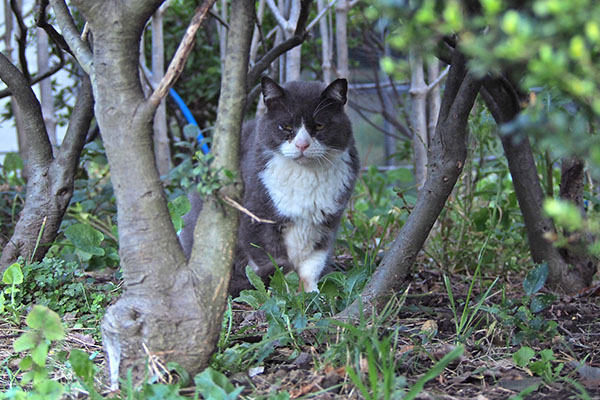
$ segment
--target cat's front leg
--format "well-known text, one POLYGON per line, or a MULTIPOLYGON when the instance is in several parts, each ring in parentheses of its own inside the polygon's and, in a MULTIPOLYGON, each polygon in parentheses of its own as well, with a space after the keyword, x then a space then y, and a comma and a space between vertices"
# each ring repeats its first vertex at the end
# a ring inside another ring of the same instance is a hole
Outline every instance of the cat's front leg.
POLYGON ((301 261, 297 267, 297 271, 300 279, 300 284, 299 289, 308 292, 318 291, 317 283, 321 273, 327 263, 329 251, 325 250, 314 250, 308 257, 301 261))

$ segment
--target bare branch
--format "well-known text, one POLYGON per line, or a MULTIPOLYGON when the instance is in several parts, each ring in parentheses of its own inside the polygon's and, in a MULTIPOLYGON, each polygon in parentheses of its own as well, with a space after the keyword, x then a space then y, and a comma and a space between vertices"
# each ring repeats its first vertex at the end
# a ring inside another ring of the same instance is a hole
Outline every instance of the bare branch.
POLYGON ((94 102, 91 83, 88 75, 84 75, 81 80, 81 84, 76 103, 71 115, 68 127, 57 157, 59 163, 65 167, 64 175, 73 174, 78 163, 83 146, 86 142, 86 138, 93 116, 93 108, 94 102))
POLYGON ((214 18, 223 26, 228 30, 230 29, 230 27, 228 23, 219 15, 211 10, 210 9, 209 14, 210 16, 214 18))
POLYGON ((314 27, 327 12, 337 1, 338 0, 331 0, 331 2, 326 5, 319 13, 315 18, 314 20, 310 22, 305 30, 309 31, 314 27))
POLYGON ((365 122, 380 132, 387 136, 390 136, 398 140, 402 140, 411 139, 409 136, 403 137, 390 132, 380 127, 372 121, 371 121, 369 117, 364 114, 363 111, 359 105, 349 100, 348 104, 365 122))
MULTIPOLYGON (((54 65, 51 69, 40 75, 36 75, 29 81, 30 85, 34 85, 43 80, 51 76, 63 68, 64 64, 64 59, 61 58, 58 64, 54 65)), ((10 88, 0 91, 0 99, 8 96, 12 95, 10 88)))
POLYGON ((203 4, 196 9, 195 13, 171 62, 164 77, 161 81, 148 100, 153 107, 157 107, 179 77, 183 70, 187 59, 194 46, 196 33, 207 16, 210 9, 217 0, 204 0, 203 4))
POLYGON ((439 84, 440 84, 443 79, 444 78, 445 78, 448 73, 450 69, 450 65, 448 65, 439 75, 435 80, 427 85, 426 92, 429 92, 439 84))
POLYGON ((278 24, 284 31, 289 29, 289 21, 287 20, 283 17, 274 1, 275 0, 267 0, 267 4, 269 7, 278 24))
POLYGON ((52 147, 48 137, 40 105, 28 82, 23 75, 10 61, 4 54, 0 52, 0 78, 8 87, 12 93, 23 114, 24 131, 27 136, 28 144, 28 158, 32 166, 48 166, 53 159, 52 147))
POLYGON ((17 38, 19 63, 23 74, 26 80, 30 80, 30 75, 26 56, 27 38, 27 27, 23 20, 22 11, 17 1, 15 0, 10 0, 11 9, 16 18, 19 29, 19 34, 17 38))
POLYGON ((249 87, 256 81, 262 72, 268 68, 270 64, 282 54, 299 45, 305 40, 307 35, 295 35, 268 51, 254 66, 248 74, 247 83, 249 87))
POLYGON ((77 29, 71 14, 64 0, 49 0, 50 4, 51 4, 64 37, 80 65, 88 75, 92 76, 93 58, 91 50, 88 43, 82 40, 80 34, 77 29))

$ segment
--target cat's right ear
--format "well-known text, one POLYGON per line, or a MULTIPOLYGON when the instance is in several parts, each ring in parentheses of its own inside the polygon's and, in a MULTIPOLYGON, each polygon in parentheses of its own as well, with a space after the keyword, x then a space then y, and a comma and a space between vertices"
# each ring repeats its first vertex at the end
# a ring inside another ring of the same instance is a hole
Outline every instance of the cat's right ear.
POLYGON ((264 75, 261 80, 262 91, 265 103, 267 108, 271 109, 278 103, 282 100, 285 95, 285 90, 269 77, 264 75))

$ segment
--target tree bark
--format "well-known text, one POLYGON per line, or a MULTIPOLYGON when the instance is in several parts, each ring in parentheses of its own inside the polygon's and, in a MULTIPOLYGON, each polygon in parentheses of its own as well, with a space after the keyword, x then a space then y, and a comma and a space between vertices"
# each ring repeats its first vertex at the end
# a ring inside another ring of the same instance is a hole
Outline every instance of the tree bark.
POLYGON ((348 40, 347 37, 347 25, 348 13, 350 6, 348 0, 338 0, 335 7, 336 15, 336 39, 337 61, 337 71, 338 77, 349 78, 348 40))
MULTIPOLYGON (((57 146, 56 126, 57 124, 54 108, 54 99, 52 93, 52 87, 50 77, 39 82, 40 96, 42 111, 47 133, 50 141, 53 147, 57 146)), ((38 75, 46 73, 49 69, 49 39, 47 34, 43 29, 39 28, 37 30, 37 59, 38 75)))
MULTIPOLYGON (((598 258, 593 256, 589 252, 589 245, 594 242, 594 238, 590 232, 571 232, 565 231, 565 236, 569 237, 569 243, 568 247, 560 248, 559 252, 568 264, 572 266, 586 287, 591 286, 593 279, 598 267, 598 258)), ((562 160, 561 173, 561 179, 559 195, 562 199, 569 201, 578 207, 585 219, 585 211, 583 198, 585 182, 584 164, 580 159, 574 158, 568 158, 562 160)))
MULTIPOLYGON (((547 262, 549 267, 548 286, 557 291, 569 293, 575 293, 591 284, 591 275, 584 273, 587 269, 587 265, 575 268, 571 268, 568 261, 562 256, 557 248, 547 239, 547 235, 556 231, 551 220, 543 214, 542 208, 544 193, 538 176, 535 162, 529 140, 526 136, 504 135, 501 140, 508 162, 515 190, 525 225, 532 259, 536 263, 547 262)), ((521 110, 520 101, 511 83, 504 79, 495 79, 487 78, 482 91, 482 96, 498 125, 511 121, 516 117, 521 110)), ((590 269, 595 271, 595 265, 590 269)))
MULTIPOLYGON (((72 1, 87 21, 94 38, 92 72, 98 122, 103 134, 118 209, 119 247, 125 292, 117 302, 107 309, 102 326, 103 342, 108 358, 112 388, 118 386, 118 378, 131 369, 136 382, 145 378, 147 357, 151 354, 161 357, 164 362, 175 361, 193 374, 206 366, 218 340, 226 297, 237 227, 237 213, 215 198, 206 200, 205 213, 200 221, 191 258, 188 262, 178 242, 167 208, 166 198, 155 163, 152 138, 152 123, 157 104, 158 88, 147 101, 143 96, 138 71, 139 38, 146 23, 162 1, 135 0, 119 3, 99 3, 89 0, 72 1)), ((213 140, 214 166, 237 171, 237 148, 245 95, 245 82, 252 25, 253 4, 244 0, 234 0, 232 4, 231 25, 239 28, 228 38, 226 64, 222 77, 217 126, 213 140)), ((224 187, 221 192, 237 199, 239 187, 224 187)), ((206 0, 202 7, 211 5, 206 0)))
MULTIPOLYGON (((333 71, 331 62, 332 60, 332 53, 330 43, 330 33, 327 18, 321 18, 319 22, 319 30, 322 42, 321 46, 322 54, 322 63, 323 79, 324 83, 328 84, 332 81, 333 77, 333 71)), ((319 13, 322 12, 325 7, 324 0, 317 0, 318 10, 319 13)))
POLYGON ((367 313, 371 312, 373 306, 381 306, 403 286, 416 257, 444 206, 463 168, 466 157, 466 134, 468 117, 480 87, 480 82, 467 72, 466 59, 455 51, 442 102, 436 133, 429 151, 429 172, 423 188, 419 194, 418 200, 406 223, 401 230, 363 291, 361 297, 340 314, 338 318, 349 319, 357 317, 361 311, 367 313))
MULTIPOLYGON (((154 147, 158 171, 161 177, 167 176, 171 167, 171 158, 168 133, 167 128, 166 101, 162 99, 156 111, 154 118, 154 147)), ((162 10, 157 10, 154 14, 151 21, 152 31, 152 78, 156 86, 160 83, 164 76, 165 69, 164 62, 164 46, 162 10)))
POLYGON ((415 178, 418 190, 421 190, 425 182, 427 175, 427 157, 428 139, 427 116, 427 96, 428 90, 424 75, 424 66, 423 57, 417 49, 410 50, 410 58, 411 79, 409 92, 411 99, 411 109, 410 116, 413 134, 413 145, 415 169, 415 178))
POLYGON ((0 273, 21 256, 27 260, 40 260, 48 249, 48 244, 53 242, 73 192, 74 176, 93 114, 93 99, 89 80, 86 75, 82 80, 82 84, 63 144, 54 158, 51 144, 48 137, 40 105, 28 82, 19 70, 0 52, 0 77, 14 94, 14 98, 23 115, 23 130, 28 142, 27 153, 29 164, 29 178, 27 184, 27 194, 25 206, 15 227, 14 233, 3 250, 0 260, 0 273), (36 245, 41 230, 40 245, 36 245))

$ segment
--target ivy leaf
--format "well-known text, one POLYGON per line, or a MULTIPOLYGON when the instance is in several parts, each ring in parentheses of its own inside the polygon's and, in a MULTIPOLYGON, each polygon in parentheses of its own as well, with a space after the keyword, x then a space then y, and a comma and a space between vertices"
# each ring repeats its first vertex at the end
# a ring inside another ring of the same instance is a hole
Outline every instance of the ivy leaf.
POLYGON ((100 246, 105 236, 99 231, 89 225, 83 224, 75 224, 68 227, 64 232, 65 235, 70 242, 79 250, 97 256, 103 256, 105 253, 104 249, 100 246))

